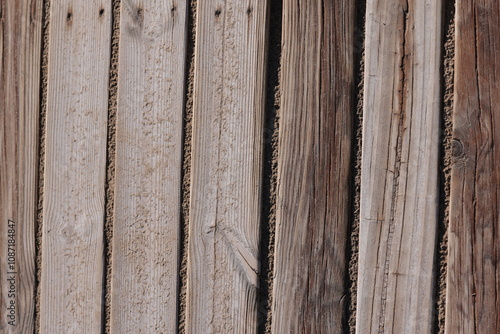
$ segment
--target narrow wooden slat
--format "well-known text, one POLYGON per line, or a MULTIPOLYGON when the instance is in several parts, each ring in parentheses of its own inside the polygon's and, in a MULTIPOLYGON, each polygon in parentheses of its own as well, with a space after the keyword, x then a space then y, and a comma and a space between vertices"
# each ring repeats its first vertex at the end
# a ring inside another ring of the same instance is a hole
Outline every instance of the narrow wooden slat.
POLYGON ((257 325, 257 308, 256 299, 260 213, 260 201, 265 64, 266 26, 267 1, 209 0, 198 2, 196 42, 191 188, 186 327, 187 333, 255 333, 257 325))
POLYGON ((347 290, 345 282, 347 266, 346 246, 348 241, 350 174, 353 133, 354 95, 353 43, 354 37, 354 0, 308 0, 304 1, 287 1, 283 2, 282 69, 282 94, 279 133, 277 215, 272 324, 273 333, 343 333, 342 324, 347 290))
POLYGON ((116 134, 115 187, 113 240, 111 317, 111 333, 176 333, 177 290, 179 253, 180 203, 180 190, 182 163, 182 128, 185 55, 186 51, 186 1, 156 0, 147 2, 132 0, 122 2, 121 9, 117 125, 116 134))
POLYGON ((366 19, 366 32, 361 187, 359 260, 356 333, 431 333, 433 328, 434 264, 436 244, 438 194, 438 166, 440 95, 440 72, 442 3, 435 0, 409 1, 371 0, 367 2, 366 19))
POLYGON ((500 51, 500 3, 495 0, 458 0, 456 6, 455 70, 452 156, 449 244, 445 333, 500 333, 500 227, 499 223, 500 197, 500 169, 498 164, 500 160, 500 62, 498 55, 500 51))
POLYGON ((39 117, 41 32, 42 20, 42 1, 17 1, 1 0, 0 5, 0 149, 0 246, 0 284, 1 308, 0 333, 33 333, 34 318, 35 242, 34 243, 37 188, 38 135, 39 117))
POLYGON ((99 333, 101 329, 103 258, 103 234, 108 88, 110 53, 111 19, 110 1, 79 1, 66 0, 52 3, 50 7, 49 56, 46 128, 43 223, 42 232, 42 260, 40 320, 42 333, 99 333))

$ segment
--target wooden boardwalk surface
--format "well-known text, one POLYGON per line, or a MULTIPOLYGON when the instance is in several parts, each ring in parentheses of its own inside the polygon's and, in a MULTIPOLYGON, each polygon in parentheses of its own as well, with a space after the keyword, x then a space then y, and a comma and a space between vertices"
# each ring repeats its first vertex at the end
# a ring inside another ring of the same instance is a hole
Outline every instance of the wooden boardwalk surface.
POLYGON ((0 333, 400 333, 500 333, 499 204, 500 114, 500 6, 497 0, 357 0, 251 1, 224 0, 84 1, 0 0, 0 333), (450 16, 455 36, 446 36, 444 18, 450 16), (445 114, 445 92, 452 92, 451 114, 445 114), (454 77, 449 77, 444 64, 453 64, 454 77), (446 45, 454 46, 449 60, 446 45), (281 27, 271 21, 281 16, 281 27), (281 47, 269 43, 280 39, 281 47))

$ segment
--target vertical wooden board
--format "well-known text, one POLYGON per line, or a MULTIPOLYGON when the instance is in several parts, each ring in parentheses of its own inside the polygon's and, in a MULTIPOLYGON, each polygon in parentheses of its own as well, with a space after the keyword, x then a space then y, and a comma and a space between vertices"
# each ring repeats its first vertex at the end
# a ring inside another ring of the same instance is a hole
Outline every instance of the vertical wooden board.
POLYGON ((257 286, 260 209, 265 62, 267 1, 211 0, 198 2, 195 60, 195 71, 190 218, 188 262, 187 307, 186 327, 188 333, 254 333, 257 327, 257 314, 256 291, 257 286))
POLYGON ((438 167, 440 96, 440 73, 442 2, 433 0, 383 1, 369 0, 367 4, 366 17, 366 30, 361 187, 359 264, 358 279, 356 333, 431 333, 433 328, 434 264, 436 244, 438 196, 438 167))
POLYGON ((111 312, 111 333, 175 333, 177 325, 177 291, 179 252, 180 203, 180 190, 182 163, 182 141, 186 40, 186 1, 157 0, 146 2, 132 0, 122 2, 121 9, 117 125, 116 133, 115 186, 113 240, 111 312))
POLYGON ((500 3, 495 0, 458 0, 456 6, 456 32, 453 127, 450 216, 448 258, 447 292, 445 326, 445 333, 500 333, 500 271, 499 267, 500 249, 499 215, 500 201, 498 194, 500 187, 499 170, 500 152, 500 61, 498 55, 500 51, 500 3))
POLYGON ((43 224, 42 229, 42 260, 40 320, 42 333, 97 333, 101 330, 103 255, 104 190, 105 184, 108 92, 108 84, 110 57, 111 15, 110 1, 82 1, 64 0, 50 5, 49 58, 46 127, 43 224))
POLYGON ((287 1, 283 2, 282 69, 282 95, 279 134, 277 212, 275 253, 274 264, 273 315, 272 327, 273 333, 342 333, 347 289, 345 282, 347 267, 346 247, 348 242, 350 175, 353 136, 354 94, 353 42, 354 38, 354 0, 323 1, 319 0, 303 1, 287 1))
POLYGON ((42 20, 42 1, 12 1, 2 0, 0 4, 0 148, 0 242, 0 284, 1 308, 0 333, 29 333, 33 331, 34 319, 35 245, 34 241, 37 188, 38 135, 39 117, 41 32, 42 20))

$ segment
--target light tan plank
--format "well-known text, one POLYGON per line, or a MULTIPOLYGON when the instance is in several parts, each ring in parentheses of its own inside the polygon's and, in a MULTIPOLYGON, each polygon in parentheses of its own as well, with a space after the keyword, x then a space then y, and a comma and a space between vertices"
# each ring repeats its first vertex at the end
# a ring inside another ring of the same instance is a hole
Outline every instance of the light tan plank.
POLYGON ((103 253, 104 189, 105 184, 108 90, 108 82, 110 59, 111 15, 110 1, 78 1, 66 0, 51 3, 50 9, 48 82, 46 128, 46 163, 45 167, 42 250, 41 301, 40 316, 42 333, 99 333, 101 329, 103 253))
POLYGON ((177 322, 177 294, 179 257, 180 191, 182 163, 182 141, 186 40, 186 1, 157 0, 145 2, 133 0, 128 0, 121 3, 120 41, 116 143, 115 204, 113 237, 111 320, 111 333, 175 333, 177 322))
POLYGON ((282 98, 279 130, 278 183, 277 211, 272 324, 273 333, 344 333, 343 320, 347 290, 345 282, 347 266, 347 250, 349 218, 349 192, 352 143, 352 121, 354 109, 354 71, 353 67, 354 17, 354 1, 348 0, 323 1, 319 0, 287 1, 283 2, 282 98))
POLYGON ((366 41, 361 186, 359 263, 356 333, 432 333, 434 282, 433 275, 436 244, 438 193, 438 167, 440 92, 441 21, 442 3, 436 0, 408 1, 371 0, 367 2, 366 19, 366 41))
POLYGON ((257 326, 257 309, 256 300, 260 214, 260 203, 265 64, 266 28, 267 1, 210 0, 198 2, 197 8, 192 163, 187 296, 187 333, 255 333, 257 326))
POLYGON ((500 58, 500 3, 496 0, 458 0, 456 6, 456 18, 454 98, 450 214, 446 311, 445 332, 449 334, 472 333, 500 333, 500 217, 500 178, 500 58))
POLYGON ((1 0, 0 5, 0 147, 1 152, 0 161, 0 251, 1 280, 0 284, 1 308, 0 333, 32 333, 34 323, 35 245, 35 221, 37 193, 39 107, 40 101, 40 66, 42 11, 42 1, 17 1, 1 0))

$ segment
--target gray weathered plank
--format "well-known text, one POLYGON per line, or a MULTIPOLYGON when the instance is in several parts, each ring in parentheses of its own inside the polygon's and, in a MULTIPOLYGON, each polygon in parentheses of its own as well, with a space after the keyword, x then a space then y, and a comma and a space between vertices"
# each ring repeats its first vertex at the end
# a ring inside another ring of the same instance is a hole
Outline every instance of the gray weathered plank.
POLYGON ((254 333, 257 326, 257 307, 256 300, 260 214, 260 202, 265 63, 267 1, 209 0, 198 2, 197 8, 192 161, 188 269, 186 329, 188 333, 254 333))
POLYGON ((364 86, 359 258, 356 333, 431 333, 433 329, 434 263, 436 243, 438 197, 438 167, 440 96, 440 74, 442 2, 434 0, 411 1, 369 0, 367 4, 364 86))
POLYGON ((445 332, 450 334, 461 333, 500 333, 500 270, 499 266, 500 250, 500 233, 499 222, 500 198, 498 194, 500 189, 499 169, 500 153, 500 63, 498 55, 500 51, 500 3, 496 0, 458 0, 456 6, 455 69, 451 185, 447 288, 445 332))
POLYGON ((118 100, 116 134, 115 184, 112 267, 111 319, 111 333, 175 333, 177 325, 177 295, 179 251, 180 204, 180 189, 182 165, 182 125, 185 78, 186 23, 187 1, 158 0, 146 2, 132 0, 121 3, 120 42, 118 77, 118 100))
POLYGON ((42 333, 99 333, 101 329, 103 254, 104 191, 105 183, 108 92, 108 83, 110 55, 111 18, 110 1, 77 1, 66 0, 52 3, 50 8, 48 86, 47 97, 43 219, 42 234, 42 260, 40 320, 42 333))
POLYGON ((35 221, 37 190, 38 135, 40 102, 40 66, 42 11, 42 1, 13 1, 1 0, 0 5, 0 147, 1 152, 0 163, 0 263, 0 304, 1 310, 0 333, 33 333, 34 319, 35 245, 35 221))
POLYGON ((288 1, 283 2, 282 69, 282 93, 279 134, 277 212, 275 252, 272 327, 273 333, 342 333, 345 302, 347 259, 346 252, 348 243, 350 175, 353 136, 354 92, 353 56, 355 1, 349 0, 324 1, 320 0, 288 1))

